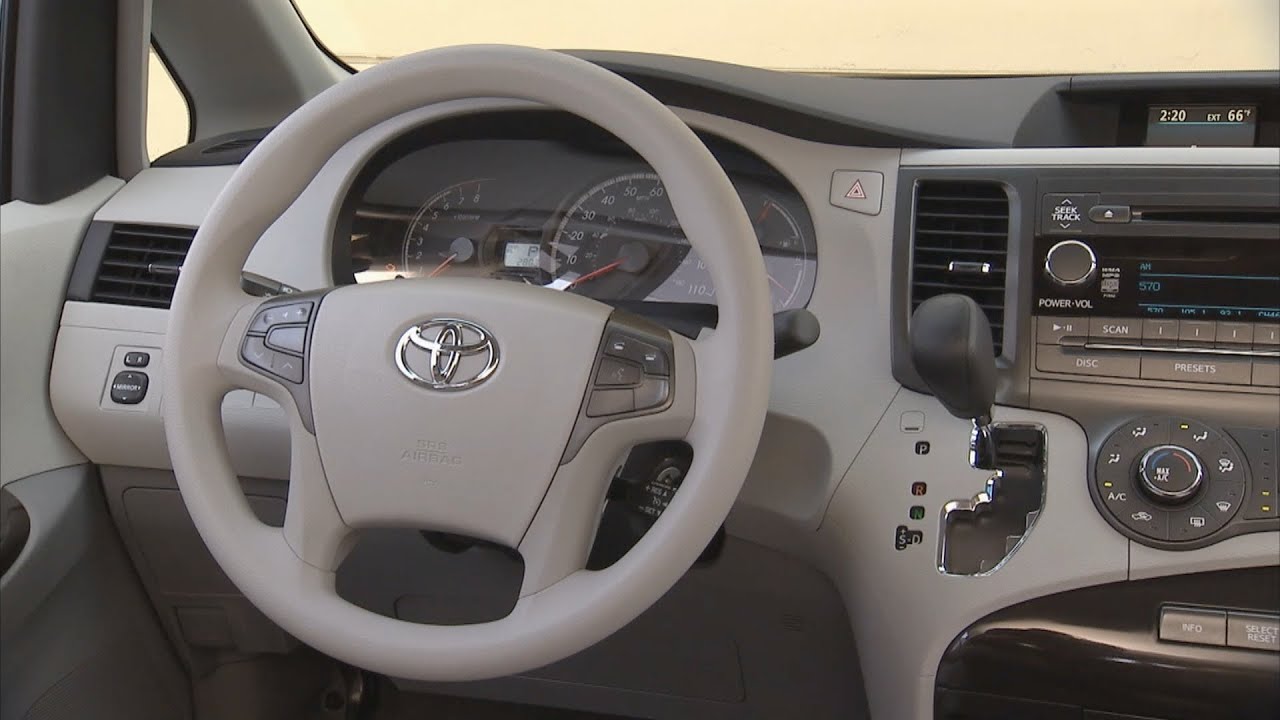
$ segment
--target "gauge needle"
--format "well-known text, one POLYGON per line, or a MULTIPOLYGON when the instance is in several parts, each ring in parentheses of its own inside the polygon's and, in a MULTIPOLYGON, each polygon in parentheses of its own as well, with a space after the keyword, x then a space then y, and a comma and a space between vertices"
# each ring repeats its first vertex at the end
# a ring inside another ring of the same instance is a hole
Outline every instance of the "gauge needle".
POLYGON ((768 280, 776 287, 784 293, 788 292, 788 289, 779 282, 770 274, 766 273, 768 280))
POLYGON ((458 253, 455 252, 447 257, 434 269, 428 274, 428 277, 435 277, 440 274, 458 257, 458 253))
POLYGON ((766 202, 762 208, 756 220, 757 225, 763 223, 770 213, 772 206, 772 202, 766 202))
POLYGON ((581 276, 570 282, 566 289, 572 288, 587 281, 605 274, 619 267, 623 261, 621 258, 612 262, 593 271, 581 276))

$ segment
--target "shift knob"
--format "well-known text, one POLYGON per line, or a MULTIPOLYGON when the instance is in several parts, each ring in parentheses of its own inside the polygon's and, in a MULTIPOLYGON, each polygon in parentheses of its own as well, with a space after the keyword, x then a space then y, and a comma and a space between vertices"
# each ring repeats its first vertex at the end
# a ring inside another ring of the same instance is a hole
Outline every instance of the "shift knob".
POLYGON ((912 360, 919 376, 948 411, 956 417, 973 420, 977 426, 989 425, 996 386, 996 369, 990 324, 982 309, 969 297, 957 294, 944 294, 925 300, 913 313, 910 326, 909 341, 912 360))

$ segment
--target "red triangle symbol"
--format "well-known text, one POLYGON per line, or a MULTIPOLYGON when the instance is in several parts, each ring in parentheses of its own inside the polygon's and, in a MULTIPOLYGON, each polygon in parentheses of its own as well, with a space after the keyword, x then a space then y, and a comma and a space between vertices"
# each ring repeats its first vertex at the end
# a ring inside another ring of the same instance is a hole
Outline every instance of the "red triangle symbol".
POLYGON ((846 193, 845 197, 851 199, 866 199, 866 194, 861 183, 860 179, 856 179, 850 190, 846 193))

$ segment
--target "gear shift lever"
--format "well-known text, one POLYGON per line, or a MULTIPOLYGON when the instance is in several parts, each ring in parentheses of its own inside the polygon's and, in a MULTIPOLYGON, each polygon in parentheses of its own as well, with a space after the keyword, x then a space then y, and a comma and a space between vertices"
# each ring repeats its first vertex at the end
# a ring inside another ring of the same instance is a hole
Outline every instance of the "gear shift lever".
POLYGON ((944 294, 925 300, 914 312, 911 321, 909 342, 912 360, 919 376, 948 411, 955 416, 972 421, 975 429, 971 450, 971 463, 977 468, 994 469, 995 454, 990 429, 996 384, 996 370, 990 324, 982 310, 970 297, 957 294, 944 294))

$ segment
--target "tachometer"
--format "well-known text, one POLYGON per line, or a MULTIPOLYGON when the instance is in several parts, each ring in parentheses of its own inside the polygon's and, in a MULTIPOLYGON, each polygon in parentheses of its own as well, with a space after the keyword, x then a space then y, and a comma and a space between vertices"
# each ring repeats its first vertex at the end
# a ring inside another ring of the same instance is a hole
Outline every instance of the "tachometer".
POLYGON ((492 227, 491 213, 486 211, 484 189, 488 179, 482 178, 461 182, 444 189, 429 198, 416 213, 405 234, 399 273, 408 276, 434 276, 446 271, 452 265, 463 265, 476 257, 478 249, 492 227))

